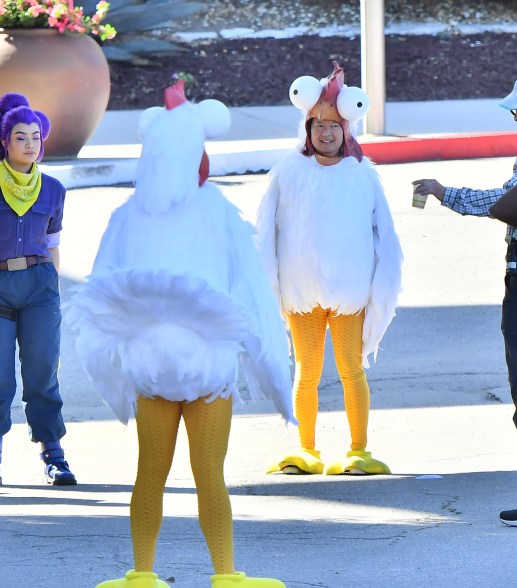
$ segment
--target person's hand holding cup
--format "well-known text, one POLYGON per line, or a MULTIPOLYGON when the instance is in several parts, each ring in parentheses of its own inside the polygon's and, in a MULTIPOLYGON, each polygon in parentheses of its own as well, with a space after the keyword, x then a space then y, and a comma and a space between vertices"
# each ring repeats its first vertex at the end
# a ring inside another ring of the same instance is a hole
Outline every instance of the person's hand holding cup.
POLYGON ((429 193, 433 195, 441 202, 443 201, 446 189, 441 183, 434 179, 420 179, 412 182, 413 188, 413 207, 424 209, 429 193))
POLYGON ((428 194, 421 194, 418 190, 420 186, 418 183, 413 183, 413 196, 412 205, 413 207, 422 209, 425 208, 426 203, 428 194))

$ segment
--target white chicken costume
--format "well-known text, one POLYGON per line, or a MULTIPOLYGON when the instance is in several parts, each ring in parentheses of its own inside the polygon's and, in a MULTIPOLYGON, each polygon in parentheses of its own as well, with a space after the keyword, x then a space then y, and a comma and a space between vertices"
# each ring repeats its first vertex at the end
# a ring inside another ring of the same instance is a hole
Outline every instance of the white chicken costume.
POLYGON ((163 491, 172 461, 180 418, 184 419, 189 441, 191 463, 197 490, 200 522, 214 565, 213 588, 271 588, 285 586, 280 580, 248 577, 234 570, 232 516, 223 470, 230 428, 232 400, 239 392, 236 386, 239 359, 248 378, 250 395, 271 398, 284 418, 293 423, 288 343, 282 319, 253 241, 251 225, 243 221, 237 208, 227 201, 215 185, 205 181, 208 175, 208 159, 204 150, 204 140, 225 133, 230 123, 229 110, 221 103, 211 99, 195 105, 186 100, 182 80, 165 91, 165 108, 152 108, 144 112, 140 127, 143 145, 133 197, 114 212, 102 240, 90 277, 71 300, 68 318, 78 332, 78 352, 85 369, 119 419, 126 423, 135 405, 139 444, 138 472, 132 496, 130 512, 135 568, 123 578, 100 583, 99 588, 154 588, 168 586, 153 573, 155 548, 161 523, 163 491))
POLYGON ((258 243, 271 282, 291 331, 296 362, 296 371, 293 391, 295 415, 299 423, 300 450, 281 457, 265 467, 267 472, 344 474, 375 474, 390 473, 389 467, 366 451, 370 393, 364 371, 370 354, 376 355, 381 340, 394 315, 401 282, 402 252, 382 185, 373 164, 366 158, 350 129, 350 123, 362 117, 368 109, 368 99, 362 89, 344 86, 344 72, 335 61, 333 74, 320 81, 308 76, 296 79, 291 86, 290 95, 293 104, 304 111, 303 145, 271 169, 269 186, 260 204, 257 219, 258 243), (345 403, 351 436, 351 447, 345 458, 325 465, 315 445, 315 430, 318 407, 318 386, 323 366, 326 327, 331 331, 336 363, 344 391, 345 403))

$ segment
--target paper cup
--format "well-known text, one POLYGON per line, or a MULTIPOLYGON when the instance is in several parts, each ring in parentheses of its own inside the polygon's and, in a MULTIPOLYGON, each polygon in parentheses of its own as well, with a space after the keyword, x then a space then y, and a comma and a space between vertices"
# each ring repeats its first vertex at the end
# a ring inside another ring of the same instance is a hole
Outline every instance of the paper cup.
POLYGON ((428 195, 417 194, 415 191, 419 185, 415 185, 414 187, 412 205, 414 207, 422 209, 425 208, 426 203, 428 195))

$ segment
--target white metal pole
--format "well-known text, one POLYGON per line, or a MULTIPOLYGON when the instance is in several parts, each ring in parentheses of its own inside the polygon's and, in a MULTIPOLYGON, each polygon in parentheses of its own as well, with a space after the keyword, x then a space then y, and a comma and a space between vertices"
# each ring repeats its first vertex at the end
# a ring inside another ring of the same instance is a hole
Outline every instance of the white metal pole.
POLYGON ((384 0, 360 0, 361 14, 361 85, 370 98, 371 104, 370 109, 364 120, 363 132, 371 134, 380 135, 385 134, 385 116, 386 84, 385 65, 384 0))

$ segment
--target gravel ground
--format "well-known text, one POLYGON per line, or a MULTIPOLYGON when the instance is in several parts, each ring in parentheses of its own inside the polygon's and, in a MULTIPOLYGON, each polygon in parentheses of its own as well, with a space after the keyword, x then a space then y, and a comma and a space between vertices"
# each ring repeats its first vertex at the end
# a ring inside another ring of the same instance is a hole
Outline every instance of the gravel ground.
MULTIPOLYGON (((258 29, 281 29, 299 26, 312 26, 319 28, 334 25, 360 25, 360 0, 343 1, 338 0, 210 0, 205 12, 177 22, 174 30, 209 31, 237 27, 244 27, 258 29)), ((415 0, 384 0, 386 25, 411 22, 426 23, 448 23, 452 29, 459 23, 485 24, 490 22, 505 23, 516 22, 517 8, 514 0, 482 2, 476 1, 471 2, 415 0)))
MULTIPOLYGON (((359 2, 343 2, 336 0, 276 0, 210 0, 207 11, 192 18, 177 22, 175 28, 156 31, 154 35, 172 37, 179 32, 216 32, 215 38, 201 38, 189 43, 180 43, 184 52, 157 56, 146 67, 111 63, 112 90, 108 109, 142 109, 162 103, 164 89, 175 72, 185 72, 193 75, 195 81, 188 91, 191 99, 218 98, 229 106, 274 105, 288 104, 288 90, 292 80, 301 75, 312 75, 319 78, 331 72, 331 60, 336 59, 344 66, 348 85, 360 85, 360 37, 320 36, 315 31, 331 26, 360 25, 359 2), (311 27, 307 34, 290 38, 224 38, 220 31, 241 27, 261 31, 268 29, 282 30, 300 26, 311 27)), ((385 0, 385 25, 410 23, 415 26, 436 23, 447 24, 447 28, 437 35, 386 34, 386 88, 388 101, 434 100, 502 97, 510 91, 517 76, 515 57, 516 33, 485 32, 466 35, 458 33, 459 25, 513 24, 517 15, 515 1, 485 2, 442 2, 385 0)))

